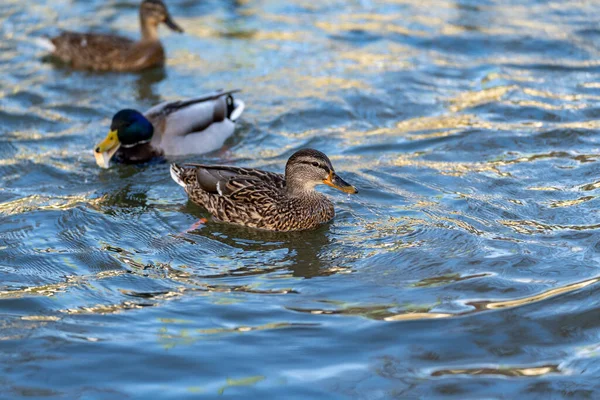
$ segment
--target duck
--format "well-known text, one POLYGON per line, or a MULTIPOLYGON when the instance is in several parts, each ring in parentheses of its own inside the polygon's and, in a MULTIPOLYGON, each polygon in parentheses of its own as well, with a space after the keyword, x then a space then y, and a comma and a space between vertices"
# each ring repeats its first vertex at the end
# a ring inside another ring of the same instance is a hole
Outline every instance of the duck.
POLYGON ((220 165, 188 164, 179 165, 175 163, 170 165, 171 178, 184 189, 190 200, 206 209, 216 220, 264 230, 284 232, 314 229, 334 218, 335 214, 333 203, 323 194, 315 190, 316 185, 324 184, 349 194, 357 194, 358 190, 337 175, 328 157, 323 153, 314 149, 301 149, 293 154, 287 161, 284 175, 256 169, 220 165))
POLYGON ((128 164, 144 163, 156 158, 203 154, 219 149, 234 132, 236 123, 245 108, 243 100, 233 98, 233 94, 241 90, 237 89, 228 91, 218 90, 196 98, 163 102, 142 113, 133 109, 122 109, 113 116, 108 134, 94 149, 94 154, 97 165, 102 168, 109 168, 112 161, 128 164))
POLYGON ((51 51, 51 55, 75 69, 99 71, 108 71, 133 72, 164 65, 165 59, 165 52, 158 36, 158 24, 163 23, 173 31, 181 33, 183 29, 173 20, 164 2, 160 0, 144 0, 140 5, 139 12, 141 28, 141 40, 135 41, 125 37, 107 34, 89 33, 82 33, 66 31, 55 37, 41 40, 45 48, 51 51))

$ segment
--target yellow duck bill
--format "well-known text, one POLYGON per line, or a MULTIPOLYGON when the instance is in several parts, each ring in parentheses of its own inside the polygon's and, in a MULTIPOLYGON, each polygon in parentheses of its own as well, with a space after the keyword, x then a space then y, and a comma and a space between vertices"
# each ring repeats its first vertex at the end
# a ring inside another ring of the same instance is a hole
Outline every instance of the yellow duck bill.
POLYGON ((343 192, 350 194, 355 194, 359 191, 353 186, 344 181, 343 179, 333 172, 330 172, 329 177, 323 180, 323 183, 330 186, 335 188, 343 192))
POLYGON ((102 168, 109 168, 111 158, 112 158, 119 148, 120 148, 121 144, 118 139, 116 130, 111 130, 108 134, 106 138, 95 148, 94 154, 97 165, 102 168))

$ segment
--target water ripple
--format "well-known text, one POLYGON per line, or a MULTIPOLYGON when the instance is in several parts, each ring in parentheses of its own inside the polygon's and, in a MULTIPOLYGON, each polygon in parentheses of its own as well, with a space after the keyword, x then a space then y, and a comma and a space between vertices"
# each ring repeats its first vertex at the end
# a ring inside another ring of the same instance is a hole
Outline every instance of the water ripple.
POLYGON ((572 0, 540 2, 392 1, 193 2, 169 0, 170 13, 187 32, 181 36, 159 28, 169 58, 166 67, 137 74, 99 74, 72 70, 48 62, 32 39, 55 34, 63 29, 139 35, 135 2, 55 2, 5 0, 0 6, 0 118, 0 301, 4 309, 0 322, 0 388, 11 398, 29 397, 170 398, 227 395, 233 397, 386 399, 390 398, 597 397, 599 220, 597 211, 600 85, 597 80, 600 33, 592 16, 599 14, 598 3, 572 0), (336 205, 336 219, 314 231, 276 234, 216 223, 169 178, 168 161, 97 169, 90 149, 107 133, 112 113, 121 108, 145 109, 162 101, 189 97, 225 86, 239 87, 247 108, 234 135, 219 152, 173 160, 241 165, 283 172, 288 157, 301 147, 315 147, 329 154, 337 173, 359 188, 359 196, 349 196, 321 187, 336 205))

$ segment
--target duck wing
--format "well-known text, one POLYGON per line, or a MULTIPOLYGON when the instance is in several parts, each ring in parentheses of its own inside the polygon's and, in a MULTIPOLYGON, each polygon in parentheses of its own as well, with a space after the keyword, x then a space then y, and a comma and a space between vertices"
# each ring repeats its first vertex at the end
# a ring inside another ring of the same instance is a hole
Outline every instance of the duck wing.
MULTIPOLYGON (((166 105, 162 108, 164 113, 169 114, 193 105, 209 101, 212 101, 223 98, 225 96, 240 92, 242 89, 234 89, 228 91, 218 90, 214 92, 202 95, 202 96, 186 100, 182 100, 164 103, 162 103, 166 105)), ((225 118, 225 113, 223 109, 222 118, 225 118)))
POLYGON ((170 136, 183 136, 194 133, 197 133, 204 130, 214 123, 223 121, 227 118, 231 117, 235 108, 233 102, 232 94, 241 91, 237 89, 228 91, 216 91, 193 99, 172 101, 162 103, 157 105, 146 111, 145 115, 162 134, 163 137, 170 136), (231 97, 230 101, 226 100, 231 97))
POLYGON ((118 57, 121 53, 128 50, 135 42, 132 40, 121 36, 104 34, 99 34, 81 33, 65 31, 50 40, 55 47, 54 54, 63 61, 81 65, 86 64, 100 64, 104 63, 108 60, 118 57))
POLYGON ((222 147, 224 143, 234 132, 237 118, 242 114, 244 107, 243 101, 233 98, 232 94, 240 90, 232 90, 228 91, 217 91, 192 99, 167 102, 158 105, 147 111, 145 115, 155 128, 155 133, 152 144, 162 149, 166 156, 179 156, 193 154, 201 154, 213 151, 222 147))
POLYGON ((253 169, 240 168, 227 166, 213 166, 185 164, 196 168, 196 184, 203 190, 211 194, 221 196, 227 197, 235 201, 254 201, 254 199, 262 194, 278 192, 285 188, 285 181, 283 176, 279 174, 253 169))

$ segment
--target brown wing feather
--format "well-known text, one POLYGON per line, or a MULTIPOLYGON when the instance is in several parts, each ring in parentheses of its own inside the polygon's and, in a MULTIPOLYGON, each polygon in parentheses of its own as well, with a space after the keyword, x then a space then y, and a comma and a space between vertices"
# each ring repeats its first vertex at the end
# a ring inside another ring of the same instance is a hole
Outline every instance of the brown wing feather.
POLYGON ((234 172, 226 169, 217 169, 197 168, 196 171, 197 184, 204 190, 210 193, 216 194, 223 190, 231 179, 235 179, 238 175, 234 172))
POLYGON ((216 185, 218 180, 221 185, 225 185, 227 181, 233 178, 240 178, 247 177, 258 178, 259 180, 280 190, 285 188, 285 180, 283 175, 276 173, 254 169, 243 168, 239 167, 212 165, 206 165, 200 164, 188 163, 184 166, 195 167, 199 178, 201 176, 206 180, 202 183, 198 182, 199 185, 205 185, 207 191, 212 192, 216 192, 216 185))
POLYGON ((271 186, 266 182, 260 178, 249 176, 238 176, 228 180, 224 190, 222 190, 222 195, 230 197, 233 200, 239 202, 252 202, 259 197, 262 197, 266 194, 271 197, 278 197, 281 195, 281 191, 278 187, 271 186))

